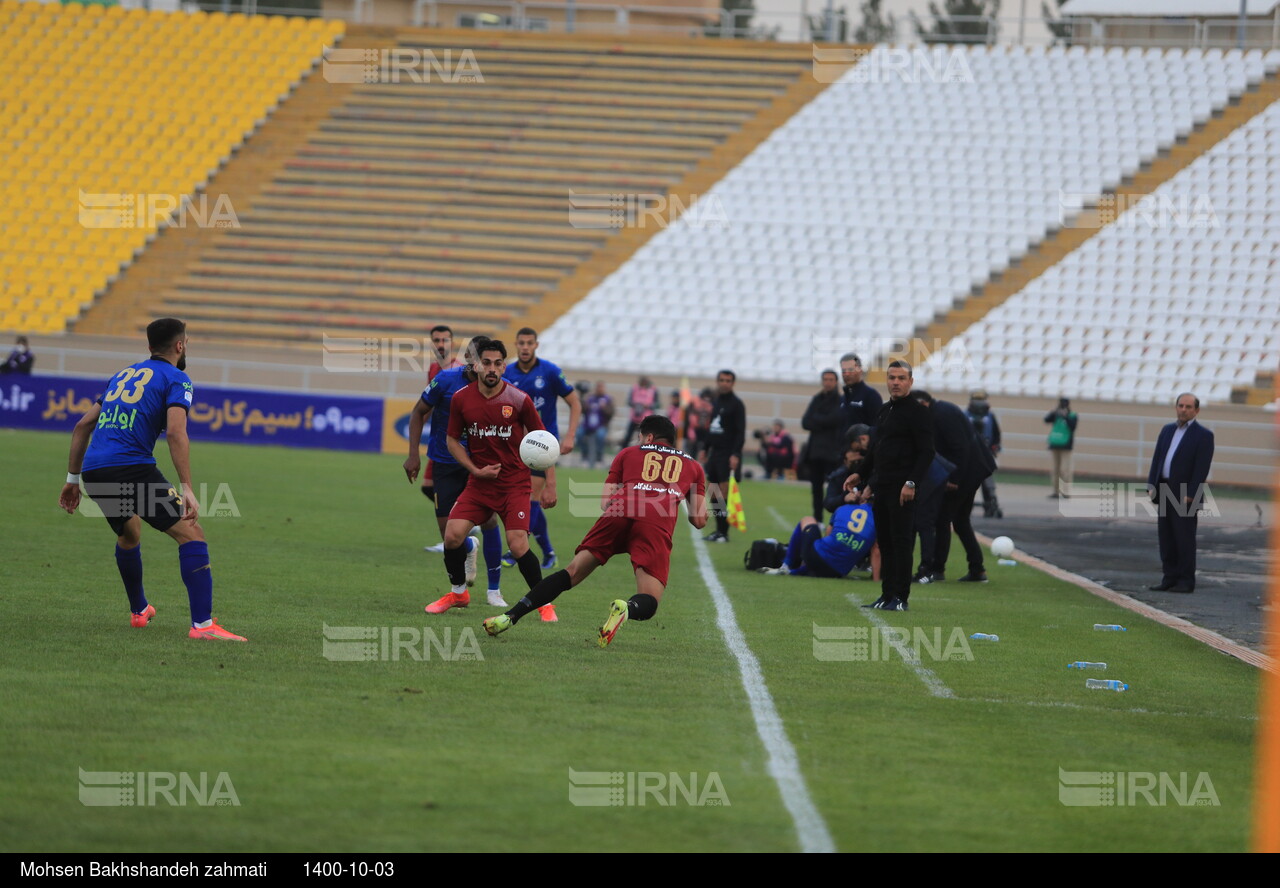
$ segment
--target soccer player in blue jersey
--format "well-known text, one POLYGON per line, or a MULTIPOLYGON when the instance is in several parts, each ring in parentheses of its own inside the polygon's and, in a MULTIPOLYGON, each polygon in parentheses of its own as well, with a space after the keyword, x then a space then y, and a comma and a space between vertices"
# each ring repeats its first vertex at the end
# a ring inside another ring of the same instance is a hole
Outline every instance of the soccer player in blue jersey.
POLYGON ((208 549, 198 518, 199 506, 192 489, 187 418, 193 397, 191 379, 185 374, 187 342, 185 323, 175 318, 161 318, 148 325, 147 334, 151 356, 114 374, 101 397, 73 429, 67 479, 59 498, 60 507, 72 515, 81 503, 81 476, 87 494, 100 506, 117 539, 115 558, 130 603, 131 627, 146 627, 157 611, 144 594, 140 528, 143 521, 177 540, 181 575, 188 594, 191 617, 190 638, 243 642, 247 639, 221 628, 212 618, 212 582, 208 549), (158 469, 153 452, 160 432, 164 433, 179 480, 180 494, 158 469))
MULTIPOLYGON (((447 446, 450 404, 455 393, 476 381, 475 348, 485 337, 476 337, 465 351, 469 363, 437 372, 415 406, 410 418, 409 431, 409 454, 403 466, 410 484, 415 481, 421 466, 418 442, 427 419, 432 418, 428 442, 428 458, 434 469, 434 495, 436 513, 442 540, 450 511, 467 484, 469 474, 450 453, 447 446)), ((497 519, 494 515, 482 525, 486 563, 488 570, 488 605, 507 607, 500 590, 502 542, 497 519)), ((467 586, 476 581, 478 545, 474 536, 468 536, 465 566, 467 586)))
POLYGON ((871 507, 863 504, 847 503, 836 509, 825 535, 821 523, 811 516, 804 517, 793 530, 782 565, 777 568, 761 568, 759 572, 780 575, 796 575, 835 578, 844 577, 869 555, 871 559, 873 580, 879 580, 880 566, 879 552, 876 546, 876 530, 871 507))
MULTIPOLYGON (((581 401, 575 388, 569 384, 559 366, 537 357, 538 339, 537 332, 528 326, 517 331, 516 341, 517 362, 507 366, 503 379, 530 396, 546 428, 560 440, 562 455, 572 452, 582 411, 581 401), (557 398, 564 398, 569 407, 570 414, 567 432, 563 437, 559 436, 557 413, 557 398)), ((533 471, 530 530, 543 552, 542 571, 552 570, 558 561, 548 533, 546 517, 539 499, 545 485, 551 489, 551 503, 555 503, 555 467, 543 471, 533 471)), ((554 620, 553 610, 541 612, 544 621, 554 620)), ((516 564, 508 552, 502 562, 509 566, 516 564)))

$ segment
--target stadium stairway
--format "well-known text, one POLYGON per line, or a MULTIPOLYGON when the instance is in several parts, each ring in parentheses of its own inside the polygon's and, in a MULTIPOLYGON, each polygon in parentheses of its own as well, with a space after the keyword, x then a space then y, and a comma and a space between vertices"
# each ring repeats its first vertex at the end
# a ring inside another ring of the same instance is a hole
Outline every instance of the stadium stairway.
POLYGON ((134 335, 143 319, 163 312, 196 324, 202 338, 243 345, 313 344, 326 335, 345 337, 421 335, 431 323, 450 322, 459 336, 548 324, 659 228, 611 228, 609 212, 624 195, 666 196, 675 211, 687 205, 823 87, 810 76, 811 47, 726 41, 649 42, 527 34, 495 35, 406 28, 349 27, 342 48, 396 46, 419 72, 343 88, 311 77, 218 176, 215 187, 232 195, 240 227, 227 230, 167 231, 156 241, 154 261, 143 260, 106 296, 81 329, 134 335), (583 195, 596 210, 571 209, 570 194, 583 195))
MULTIPOLYGON (((1124 185, 1103 194, 1097 207, 1086 208, 1074 219, 1071 226, 1058 229, 1004 272, 994 276, 968 299, 915 331, 915 347, 932 353, 940 350, 971 326, 1018 293, 1116 220, 1115 207, 1132 207, 1143 197, 1149 195, 1238 129, 1280 99, 1280 70, 1276 70, 1191 133, 1142 169, 1124 185)), ((1233 403, 1261 406, 1277 400, 1276 373, 1259 374, 1254 386, 1236 388, 1230 397, 1233 403)), ((928 357, 927 353, 912 355, 916 362, 923 364, 928 357)))
MULTIPOLYGON (((211 180, 205 195, 212 206, 225 194, 239 219, 256 208, 264 188, 279 173, 284 163, 348 95, 351 85, 329 83, 313 71, 280 106, 267 125, 251 136, 211 180)), ((165 229, 74 326, 77 333, 134 337, 142 320, 158 316, 157 294, 165 292, 210 250, 215 250, 236 229, 190 225, 165 229)), ((384 35, 366 33, 343 41, 343 48, 379 50, 394 44, 384 35)))

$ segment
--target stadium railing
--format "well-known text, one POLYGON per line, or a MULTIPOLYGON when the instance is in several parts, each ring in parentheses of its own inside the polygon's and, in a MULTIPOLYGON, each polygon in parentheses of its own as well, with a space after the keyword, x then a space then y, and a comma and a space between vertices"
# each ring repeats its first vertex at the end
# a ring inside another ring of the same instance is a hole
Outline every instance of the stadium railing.
MULTIPOLYGON (((320 364, 250 361, 202 351, 192 373, 197 385, 285 392, 415 400, 425 383, 425 366, 410 365, 407 369, 370 373, 332 372, 320 364)), ((1159 430, 1172 419, 1171 407, 1076 401, 1081 424, 1073 456, 1076 479, 1121 478, 1145 479, 1159 430)), ((1211 481, 1234 486, 1265 487, 1274 479, 1276 451, 1271 442, 1274 413, 1233 405, 1206 404, 1202 419, 1217 437, 1211 481), (1226 419, 1223 412, 1246 419, 1226 419)), ((1046 407, 997 403, 995 410, 1002 427, 1003 450, 999 458, 1001 470, 1048 473, 1047 426, 1042 422, 1046 407)), ((58 346, 51 340, 33 342, 42 374, 53 376, 101 376, 104 380, 135 356, 126 342, 114 349, 103 339, 101 348, 58 346)), ((799 424, 813 390, 771 391, 744 380, 737 390, 747 407, 747 465, 755 466, 752 430, 766 428, 775 416, 784 419, 799 448, 806 437, 799 424)), ((635 375, 565 368, 570 380, 606 380, 620 403, 609 433, 612 443, 626 427, 625 393, 635 375)), ((679 385, 679 379, 653 377, 664 393, 679 385)), ((934 396, 963 405, 964 396, 938 389, 934 396)), ((1000 399, 1006 401, 1039 404, 1036 399, 1000 399)), ((562 408, 562 421, 567 421, 567 409, 562 408)))
MULTIPOLYGON (((480 30, 632 35, 700 36, 809 42, 858 43, 855 32, 862 20, 836 9, 829 21, 824 10, 770 17, 771 27, 751 21, 763 14, 758 10, 709 10, 705 7, 673 7, 624 4, 521 2, 517 0, 414 0, 408 24, 420 27, 457 27, 457 22, 441 21, 439 6, 474 8, 479 13, 507 12, 476 28, 480 30), (576 12, 613 12, 613 22, 578 20, 576 12), (665 17, 683 20, 666 26, 651 19, 665 17), (690 19, 709 19, 703 28, 690 24, 690 19), (779 20, 790 23, 779 33, 779 20), (649 21, 633 21, 635 15, 647 17, 649 21)), ((1063 17, 1050 21, 1039 15, 999 16, 948 16, 954 34, 930 34, 929 42, 947 44, 1026 45, 1060 44, 1068 46, 1107 47, 1280 49, 1280 8, 1269 18, 1249 17, 1242 28, 1238 18, 1063 17)), ((284 8, 246 0, 232 11, 246 14, 330 17, 354 23, 374 23, 377 0, 351 0, 349 9, 327 5, 321 9, 284 8)), ((892 38, 881 42, 903 45, 922 42, 911 19, 901 15, 895 22, 892 38)), ((152 0, 121 0, 124 8, 156 8, 152 0)))

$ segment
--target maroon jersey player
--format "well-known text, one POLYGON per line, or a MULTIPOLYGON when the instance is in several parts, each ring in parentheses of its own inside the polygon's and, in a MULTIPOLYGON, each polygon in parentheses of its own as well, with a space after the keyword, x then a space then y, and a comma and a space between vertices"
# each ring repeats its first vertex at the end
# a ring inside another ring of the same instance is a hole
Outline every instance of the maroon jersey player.
POLYGON ((620 626, 629 619, 647 620, 655 614, 668 580, 672 540, 681 503, 688 502, 688 522, 701 530, 707 522, 704 470, 697 461, 673 447, 676 432, 670 418, 654 414, 642 420, 639 429, 641 444, 623 449, 613 460, 605 485, 602 516, 584 538, 567 568, 545 578, 506 613, 483 621, 487 633, 494 636, 513 626, 522 617, 578 584, 613 555, 628 553, 635 574, 637 591, 629 600, 615 600, 599 636, 600 647, 610 643, 620 626))
POLYGON ((447 440, 448 450, 469 475, 466 486, 450 511, 444 534, 444 560, 452 588, 448 594, 424 608, 429 614, 469 605, 467 555, 463 545, 472 528, 496 514, 502 522, 509 547, 530 589, 542 579, 538 557, 529 552, 528 538, 531 473, 519 456, 519 447, 526 433, 544 426, 529 396, 502 380, 507 352, 502 341, 485 340, 476 347, 479 362, 476 382, 458 391, 451 400, 447 440), (460 442, 464 434, 468 440, 465 446, 460 442))

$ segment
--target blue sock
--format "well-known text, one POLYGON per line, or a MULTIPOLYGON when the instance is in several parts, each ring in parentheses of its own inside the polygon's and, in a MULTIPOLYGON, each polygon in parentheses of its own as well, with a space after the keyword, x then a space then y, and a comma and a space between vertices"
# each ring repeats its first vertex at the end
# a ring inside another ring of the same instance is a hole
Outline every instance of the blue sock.
POLYGON ((207 543, 203 541, 189 541, 178 546, 181 575, 187 589, 193 626, 211 620, 212 592, 212 578, 207 543))
POLYGON ((488 575, 488 589, 493 590, 499 589, 502 570, 502 564, 501 560, 503 551, 501 530, 496 526, 489 529, 482 529, 483 553, 488 575))
POLYGON ((140 549, 140 545, 130 549, 123 549, 117 544, 115 554, 118 568, 129 600, 131 613, 140 613, 146 609, 148 602, 145 596, 143 586, 143 567, 140 549))
POLYGON ((801 536, 801 526, 797 524, 789 541, 784 558, 784 566, 794 570, 802 565, 800 548, 801 536))
POLYGON ((535 538, 545 557, 551 555, 554 551, 550 541, 545 514, 541 504, 537 501, 531 501, 530 520, 530 532, 535 538))

